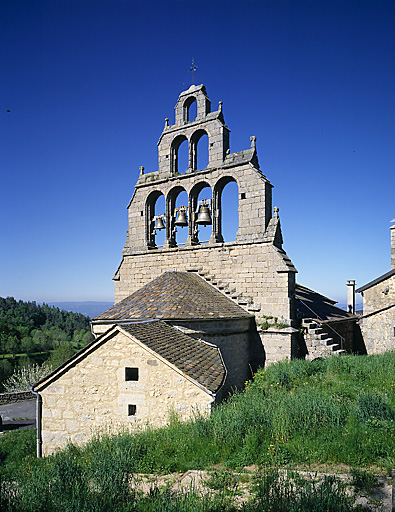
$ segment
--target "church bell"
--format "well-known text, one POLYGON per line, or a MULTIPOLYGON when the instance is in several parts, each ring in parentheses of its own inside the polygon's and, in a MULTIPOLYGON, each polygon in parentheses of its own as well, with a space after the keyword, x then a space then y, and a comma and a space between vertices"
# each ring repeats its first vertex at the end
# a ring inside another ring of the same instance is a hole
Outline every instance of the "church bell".
POLYGON ((196 221, 196 224, 202 225, 204 226, 211 225, 212 221, 209 207, 203 204, 200 208, 198 217, 196 221))
POLYGON ((176 227, 177 226, 183 227, 188 226, 188 222, 186 214, 186 211, 182 210, 181 209, 178 213, 175 223, 176 227))
POLYGON ((156 224, 154 228, 156 230, 161 230, 165 228, 164 222, 162 217, 157 217, 156 222, 156 224))

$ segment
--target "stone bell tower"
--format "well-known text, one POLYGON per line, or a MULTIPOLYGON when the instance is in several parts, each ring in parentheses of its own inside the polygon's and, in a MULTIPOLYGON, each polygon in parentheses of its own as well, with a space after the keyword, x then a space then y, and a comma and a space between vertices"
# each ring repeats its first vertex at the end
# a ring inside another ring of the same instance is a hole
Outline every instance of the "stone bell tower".
MULTIPOLYGON (((250 146, 242 151, 230 153, 230 131, 225 123, 222 101, 214 112, 204 85, 193 86, 181 93, 176 104, 174 125, 167 119, 158 143, 158 170, 146 173, 142 166, 129 207, 129 226, 120 264, 115 275, 115 302, 120 301, 166 271, 192 271, 200 273, 259 319, 268 316, 281 318, 291 326, 295 318, 294 294, 296 269, 281 247, 283 243, 278 208, 272 209, 272 185, 259 168, 255 136, 250 136, 250 146), (222 192, 229 182, 236 182, 238 189, 238 204, 233 205, 239 216, 239 227, 235 241, 225 242, 221 231, 225 220, 222 214, 222 192), (203 169, 198 168, 198 143, 205 134, 208 141, 208 165, 203 169), (205 223, 212 227, 209 243, 203 243, 199 238, 199 225, 204 205, 205 223), (183 226, 188 226, 188 239, 182 247, 177 241, 177 226, 181 209, 183 226), (179 148, 184 142, 188 147, 188 168, 183 172, 179 165, 179 148), (176 208, 176 199, 181 192, 185 192, 188 198, 186 206, 176 208), (165 229, 166 236, 163 246, 157 246, 156 235, 158 229, 165 229), (156 214, 156 202, 164 195, 165 209, 160 216, 156 214), (211 190, 211 200, 203 202, 198 198, 203 189, 211 190), (196 118, 192 119, 192 106, 196 102, 196 118)), ((281 340, 281 357, 291 356, 291 334, 284 331, 278 337, 272 332, 268 337, 274 347, 281 340), (289 336, 283 344, 285 334, 289 336)))
POLYGON ((189 220, 189 235, 186 246, 198 245, 199 241, 196 234, 196 215, 199 194, 204 187, 212 187, 212 233, 209 244, 223 243, 222 228, 222 213, 221 200, 223 188, 231 181, 236 182, 239 188, 239 227, 236 242, 264 240, 264 234, 272 215, 272 185, 259 169, 256 147, 256 137, 251 137, 251 147, 238 153, 230 153, 229 142, 230 129, 225 124, 221 101, 217 110, 211 113, 211 103, 207 96, 204 85, 194 86, 181 93, 175 107, 175 125, 169 125, 169 120, 165 119, 165 126, 158 143, 158 171, 144 174, 144 169, 140 167, 140 176, 135 188, 135 193, 129 206, 129 232, 123 255, 138 251, 156 248, 154 225, 155 202, 162 193, 166 199, 165 223, 166 227, 166 240, 164 248, 176 247, 174 225, 175 217, 174 212, 176 199, 179 193, 184 190, 188 193, 189 199, 187 207, 189 220), (197 169, 197 145, 203 135, 207 135, 209 140, 208 149, 209 162, 207 168, 202 170, 197 169), (185 174, 181 174, 178 165, 178 149, 185 140, 188 144, 189 164, 185 174), (189 120, 190 107, 195 100, 197 104, 197 115, 195 120, 189 120))

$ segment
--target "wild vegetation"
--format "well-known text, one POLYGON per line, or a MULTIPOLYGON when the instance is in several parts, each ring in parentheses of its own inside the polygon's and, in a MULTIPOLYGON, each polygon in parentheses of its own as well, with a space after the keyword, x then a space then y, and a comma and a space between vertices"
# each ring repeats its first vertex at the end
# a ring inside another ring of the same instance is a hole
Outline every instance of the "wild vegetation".
POLYGON ((312 482, 296 473, 286 476, 276 468, 326 467, 335 469, 339 465, 353 473, 355 482, 375 482, 373 473, 381 469, 389 471, 395 466, 395 352, 374 356, 340 356, 324 360, 281 362, 257 373, 253 382, 248 382, 244 391, 233 395, 227 402, 214 409, 209 418, 198 414, 188 422, 180 422, 173 413, 168 426, 158 429, 147 428, 137 434, 101 432, 84 447, 70 446, 55 455, 39 460, 34 459, 35 443, 32 433, 7 434, 0 442, 2 510, 17 511, 89 511, 114 510, 215 511, 219 510, 326 511, 358 510, 338 479, 330 477, 312 482), (213 470, 212 492, 205 493, 192 488, 185 492, 153 486, 151 492, 141 494, 132 484, 138 474, 184 472, 191 469, 213 470), (234 482, 234 474, 251 465, 261 469, 251 481, 249 499, 243 502, 238 497, 238 482, 234 482), (26 449, 21 451, 7 440, 18 434, 26 449))
POLYGON ((38 305, 34 302, 16 301, 13 297, 0 298, 0 391, 5 391, 4 382, 11 377, 13 373, 39 365, 47 362, 47 366, 55 368, 70 357, 80 348, 87 344, 92 338, 88 317, 78 313, 63 311, 55 307, 51 307, 46 304, 38 305))

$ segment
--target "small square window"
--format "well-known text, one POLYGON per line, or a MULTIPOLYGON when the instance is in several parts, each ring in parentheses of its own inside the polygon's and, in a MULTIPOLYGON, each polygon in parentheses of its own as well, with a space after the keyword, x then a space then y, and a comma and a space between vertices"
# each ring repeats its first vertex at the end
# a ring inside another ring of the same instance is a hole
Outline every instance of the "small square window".
POLYGON ((241 193, 240 195, 240 199, 245 199, 246 195, 245 193, 241 193))
POLYGON ((132 416, 136 415, 136 405, 132 404, 129 404, 128 407, 128 416, 132 416))
POLYGON ((125 368, 125 381, 138 381, 139 379, 139 369, 137 368, 125 368))

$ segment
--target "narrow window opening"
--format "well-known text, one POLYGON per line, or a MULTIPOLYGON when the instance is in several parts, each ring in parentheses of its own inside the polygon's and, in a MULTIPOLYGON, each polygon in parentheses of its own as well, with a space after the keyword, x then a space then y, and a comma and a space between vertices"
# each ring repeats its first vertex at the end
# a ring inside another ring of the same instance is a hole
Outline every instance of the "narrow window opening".
POLYGON ((128 407, 128 416, 132 416, 136 415, 136 405, 132 404, 129 404, 128 407))
POLYGON ((240 198, 241 200, 245 199, 246 195, 244 192, 240 194, 240 198))
POLYGON ((145 216, 144 215, 143 211, 140 212, 141 217, 145 216))
POLYGON ((138 381, 139 379, 139 369, 137 368, 125 368, 125 381, 138 381))

